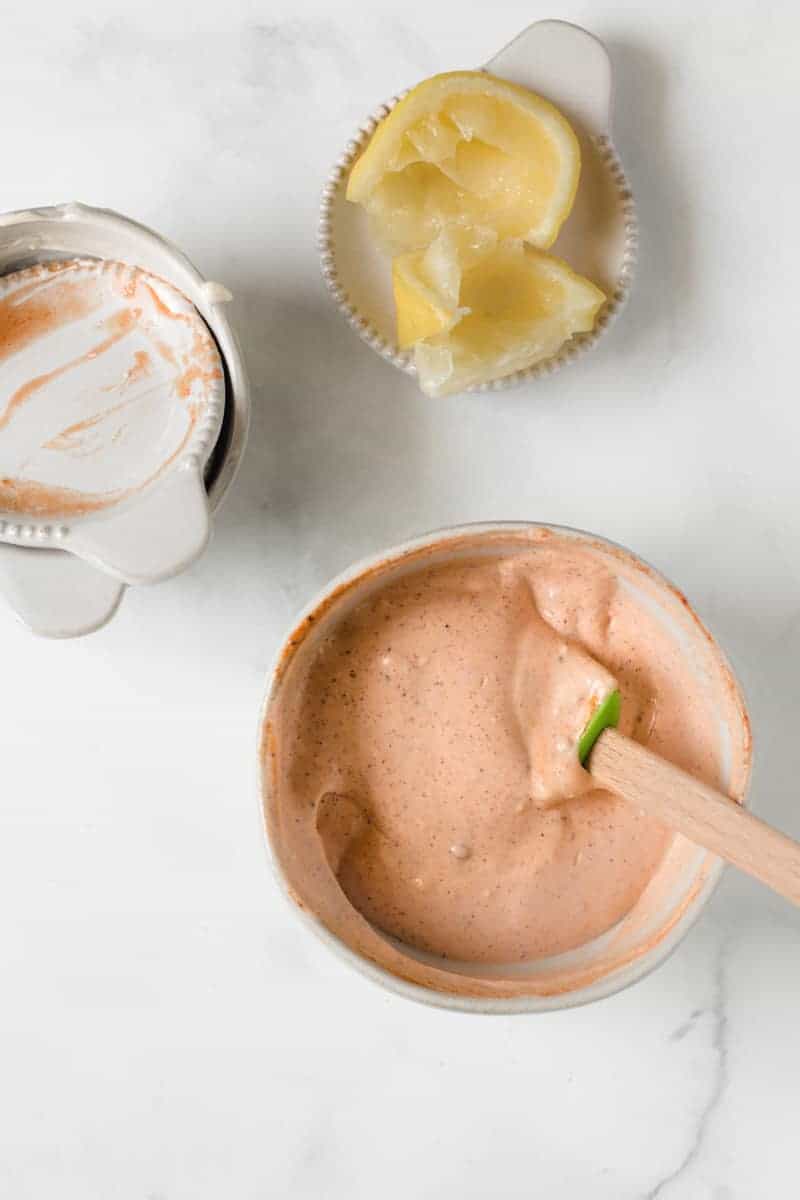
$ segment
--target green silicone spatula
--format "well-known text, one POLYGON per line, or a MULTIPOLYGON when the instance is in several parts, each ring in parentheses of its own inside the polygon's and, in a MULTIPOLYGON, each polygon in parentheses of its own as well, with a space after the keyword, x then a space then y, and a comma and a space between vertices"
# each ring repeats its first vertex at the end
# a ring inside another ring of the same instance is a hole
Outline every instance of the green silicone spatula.
POLYGON ((795 904, 800 905, 800 844, 760 820, 734 801, 663 759, 617 730, 622 704, 619 690, 608 694, 595 711, 578 742, 578 757, 600 787, 618 795, 759 880, 795 904))

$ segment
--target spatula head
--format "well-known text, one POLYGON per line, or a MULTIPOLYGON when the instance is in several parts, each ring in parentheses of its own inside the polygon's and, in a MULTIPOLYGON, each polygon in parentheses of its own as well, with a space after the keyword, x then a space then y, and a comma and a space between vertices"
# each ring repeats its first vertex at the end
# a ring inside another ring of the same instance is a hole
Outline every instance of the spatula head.
POLYGON ((607 728, 616 727, 619 721, 621 710, 621 697, 619 691, 615 689, 604 698, 596 709, 582 734, 578 744, 578 753, 581 764, 585 763, 599 735, 607 728))

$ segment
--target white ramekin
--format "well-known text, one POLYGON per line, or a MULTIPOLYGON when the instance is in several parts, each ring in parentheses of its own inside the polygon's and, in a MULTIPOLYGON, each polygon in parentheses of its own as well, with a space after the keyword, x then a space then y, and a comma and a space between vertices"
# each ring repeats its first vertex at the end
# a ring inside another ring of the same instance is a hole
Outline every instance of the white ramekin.
MULTIPOLYGON (((203 447, 202 457, 204 489, 210 514, 215 513, 232 483, 247 441, 250 413, 249 383, 240 346, 225 309, 232 295, 219 283, 206 280, 176 245, 137 221, 112 211, 74 202, 0 214, 0 275, 55 258, 83 257, 118 260, 143 268, 168 281, 191 302, 200 313, 218 345, 225 372, 225 395, 221 429, 214 423, 214 443, 203 447)), ((28 520, 5 525, 0 542, 0 593, 30 631, 49 638, 79 637, 102 627, 115 613, 124 592, 124 582, 68 551, 70 547, 60 524, 42 527, 28 520)))
POLYGON ((272 671, 260 714, 259 733, 260 812, 269 856, 279 885, 304 923, 353 968, 399 995, 438 1007, 481 1013, 543 1012, 585 1004, 616 993, 643 978, 663 962, 687 934, 704 909, 718 883, 724 864, 719 858, 680 839, 683 854, 692 856, 663 898, 664 907, 652 925, 657 932, 640 935, 645 948, 626 957, 622 951, 619 965, 587 983, 580 982, 581 975, 591 975, 592 963, 608 952, 608 939, 615 936, 614 930, 558 961, 577 979, 576 986, 515 996, 472 996, 437 990, 399 977, 353 950, 295 898, 270 831, 269 813, 273 785, 266 752, 270 713, 297 647, 318 628, 318 619, 328 621, 340 605, 351 604, 360 589, 374 583, 377 576, 435 553, 437 563, 478 549, 483 539, 487 547, 519 549, 546 532, 591 543, 614 554, 643 573, 664 609, 665 620, 674 620, 689 653, 712 656, 724 675, 740 720, 741 761, 744 765, 744 804, 750 775, 751 747, 749 718, 741 689, 725 656, 712 635, 694 613, 681 592, 632 552, 603 538, 574 529, 533 522, 499 522, 454 527, 428 533, 356 563, 332 581, 302 611, 281 648, 272 671))

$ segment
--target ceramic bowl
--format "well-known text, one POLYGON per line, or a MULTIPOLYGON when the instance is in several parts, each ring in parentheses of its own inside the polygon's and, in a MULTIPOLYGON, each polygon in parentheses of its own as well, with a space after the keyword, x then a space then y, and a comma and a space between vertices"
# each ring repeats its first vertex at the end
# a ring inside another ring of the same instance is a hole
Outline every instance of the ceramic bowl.
MULTIPOLYGON (((223 408, 203 430, 208 441, 195 448, 186 469, 176 475, 181 496, 171 497, 174 538, 162 536, 159 512, 133 513, 134 526, 122 531, 127 569, 121 572, 103 562, 109 573, 65 551, 71 543, 57 524, 48 528, 46 537, 33 522, 10 522, 11 533, 0 547, 0 587, 17 615, 37 634, 59 637, 76 636, 101 627, 114 613, 124 591, 124 582, 112 574, 141 582, 155 580, 188 564, 204 546, 208 530, 208 514, 217 508, 232 481, 243 452, 249 424, 249 388, 241 352, 223 306, 232 298, 221 284, 206 281, 179 250, 155 232, 119 214, 76 203, 0 215, 0 276, 49 260, 79 257, 123 261, 163 278, 189 300, 201 314, 216 343, 224 369, 223 408), (195 503, 187 507, 183 491, 189 486, 195 503)), ((76 523, 72 542, 77 554, 83 532, 76 523)), ((158 493, 156 507, 160 506, 165 493, 158 493)))
MULTIPOLYGON (((595 346, 619 314, 628 298, 637 256, 638 228, 633 195, 611 136, 612 72, 608 54, 601 42, 585 30, 565 22, 548 20, 533 24, 484 65, 486 70, 496 76, 525 86, 553 102, 571 122, 581 143, 582 169, 575 205, 551 251, 594 282, 609 296, 591 332, 571 338, 556 355, 533 366, 469 390, 500 390, 553 373, 595 346)), ((379 355, 401 371, 416 376, 412 353, 397 348, 389 262, 374 244, 363 208, 344 199, 349 171, 381 121, 406 92, 381 105, 365 120, 337 161, 323 190, 318 233, 322 272, 330 294, 349 326, 379 355)))
MULTIPOLYGON (((421 563, 454 561, 459 557, 520 551, 551 533, 591 544, 615 561, 624 560, 626 585, 641 578, 646 600, 679 644, 707 685, 717 707, 721 753, 729 781, 736 761, 745 803, 751 756, 749 720, 740 689, 721 649, 678 591, 664 578, 626 549, 582 531, 529 523, 494 523, 433 532, 359 562, 330 583, 300 615, 277 658, 262 708, 259 745, 260 797, 268 851, 278 882, 303 922, 352 967, 395 993, 435 1006, 481 1013, 539 1012, 570 1007, 606 997, 636 982, 664 961, 697 920, 719 881, 723 866, 721 860, 676 834, 667 856, 638 904, 613 930, 572 952, 536 962, 488 968, 475 964, 453 964, 403 947, 402 977, 358 953, 303 905, 303 895, 294 891, 290 865, 282 859, 275 818, 273 773, 278 750, 270 731, 271 711, 290 675, 299 650, 311 651, 333 622, 374 588, 377 579, 394 577, 421 563), (430 966, 437 968, 435 985, 431 980, 430 966)), ((371 931, 387 945, 397 946, 377 930, 371 931)))
POLYGON ((0 277, 0 309, 36 325, 55 295, 79 296, 88 309, 25 345, 25 340, 1 363, 6 400, 0 423, 0 541, 13 545, 62 548, 128 583, 154 582, 179 572, 204 550, 211 529, 203 473, 219 434, 225 403, 224 375, 217 345, 191 301, 161 277, 121 261, 74 256, 67 262, 38 263, 0 277))

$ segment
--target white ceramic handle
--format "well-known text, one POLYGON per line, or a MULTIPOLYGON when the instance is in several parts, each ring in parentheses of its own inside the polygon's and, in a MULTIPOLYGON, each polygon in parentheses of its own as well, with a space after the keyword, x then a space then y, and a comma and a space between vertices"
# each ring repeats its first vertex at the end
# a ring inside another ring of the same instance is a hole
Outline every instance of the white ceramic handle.
POLYGON ((611 64, 605 47, 595 36, 578 26, 560 20, 545 20, 529 26, 486 64, 486 69, 495 75, 540 93, 577 122, 591 136, 607 136, 610 132, 610 116, 612 92, 611 64))
POLYGON ((202 553, 209 539, 210 523, 208 498, 199 467, 185 465, 172 471, 129 506, 111 510, 102 520, 98 514, 85 525, 76 524, 70 531, 64 548, 129 584, 145 584, 157 582, 180 572, 202 553))
POLYGON ((116 610, 124 591, 124 584, 73 556, 58 550, 37 549, 0 544, 0 590, 13 611, 34 634, 50 638, 67 638, 81 636, 97 630, 109 620, 116 610))

